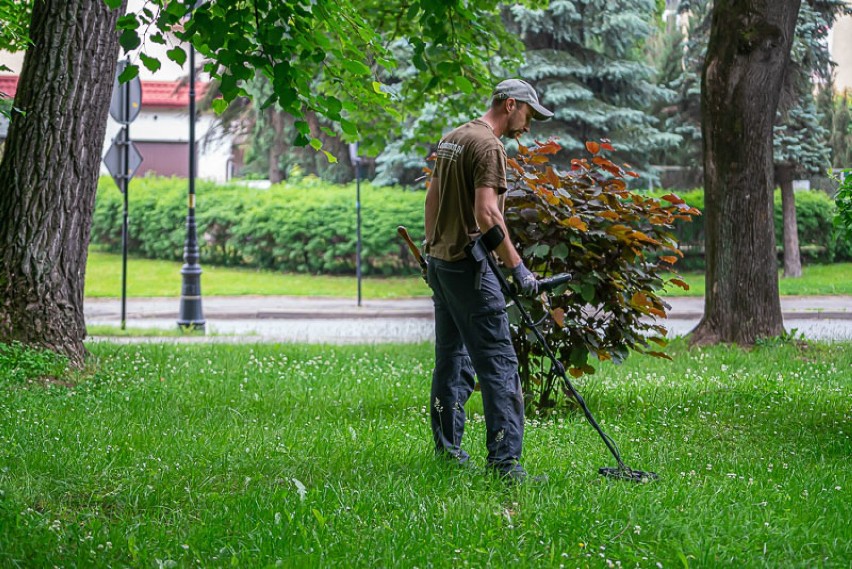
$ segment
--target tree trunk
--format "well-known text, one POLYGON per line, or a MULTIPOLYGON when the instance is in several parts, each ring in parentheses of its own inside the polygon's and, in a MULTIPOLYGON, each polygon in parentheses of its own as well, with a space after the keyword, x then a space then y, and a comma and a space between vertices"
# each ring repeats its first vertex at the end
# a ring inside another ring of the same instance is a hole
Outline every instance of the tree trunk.
POLYGON ((793 169, 789 166, 776 166, 776 180, 781 189, 783 220, 783 240, 784 270, 783 277, 788 278, 799 278, 802 274, 802 269, 799 246, 795 199, 793 189, 793 169))
POLYGON ((81 366, 85 355, 83 341, 86 334, 83 310, 84 280, 91 223, 108 112, 118 53, 117 17, 125 12, 126 2, 119 9, 110 11, 103 0, 43 0, 33 3, 30 37, 33 43, 26 52, 14 106, 24 111, 13 116, 0 169, 0 342, 16 341, 66 354, 74 366, 81 366))
POLYGON ((776 259, 773 211, 773 127, 785 68, 788 62, 798 11, 802 0, 717 0, 713 9, 711 33, 702 76, 702 121, 705 179, 706 289, 704 317, 692 333, 691 342, 695 344, 726 342, 749 345, 761 337, 777 336, 783 332, 776 259))
POLYGON ((273 106, 267 108, 267 117, 272 129, 273 138, 268 153, 269 169, 268 176, 271 183, 275 184, 279 183, 285 179, 286 175, 281 166, 281 160, 286 150, 284 135, 284 113, 273 106))

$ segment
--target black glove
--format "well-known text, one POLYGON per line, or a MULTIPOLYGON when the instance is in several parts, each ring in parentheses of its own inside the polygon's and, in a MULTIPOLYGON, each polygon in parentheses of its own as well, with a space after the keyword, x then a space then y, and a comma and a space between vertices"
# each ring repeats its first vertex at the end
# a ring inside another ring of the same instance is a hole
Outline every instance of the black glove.
POLYGON ((525 296, 531 297, 537 294, 539 286, 538 281, 533 273, 526 268, 523 262, 521 263, 512 269, 511 269, 514 282, 521 293, 525 296))

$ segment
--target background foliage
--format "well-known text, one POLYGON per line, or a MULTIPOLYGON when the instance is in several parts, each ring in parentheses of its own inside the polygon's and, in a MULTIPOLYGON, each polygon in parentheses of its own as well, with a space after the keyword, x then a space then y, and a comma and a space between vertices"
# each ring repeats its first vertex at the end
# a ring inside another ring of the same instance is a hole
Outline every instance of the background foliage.
MULTIPOLYGON (((334 274, 353 274, 355 270, 355 184, 336 185, 308 176, 262 190, 235 184, 219 185, 206 181, 198 181, 198 218, 201 253, 204 264, 254 267, 286 271, 334 274)), ((154 259, 182 260, 185 237, 184 217, 187 181, 176 178, 145 177, 131 181, 129 248, 131 253, 154 259)), ((366 274, 408 274, 415 265, 395 236, 396 225, 406 225, 413 236, 423 232, 423 193, 362 183, 364 270, 366 274)), ((839 194, 837 205, 822 191, 800 191, 795 193, 800 247, 805 261, 816 262, 852 261, 852 236, 844 238, 841 226, 833 223, 845 194, 839 194)), ((92 242, 111 252, 121 252, 121 196, 110 178, 101 178, 92 229, 92 242)), ((680 265, 683 270, 703 269, 703 219, 699 216, 688 222, 675 221, 674 234, 685 256, 680 265)), ((696 189, 678 194, 688 205, 702 211, 704 207, 704 190, 696 189)), ((782 248, 780 192, 776 191, 775 204, 777 247, 782 248)), ((662 190, 641 194, 658 199, 667 193, 662 190)))
MULTIPOLYGON (((832 222, 838 211, 832 199, 823 191, 798 191, 794 193, 796 204, 800 250, 805 261, 821 263, 841 262, 852 260, 852 240, 845 238, 832 222)), ((684 270, 704 269, 703 249, 704 233, 703 219, 699 217, 688 223, 677 222, 675 228, 678 242, 686 255, 681 263, 684 270)), ((776 190, 774 197, 774 211, 776 242, 776 247, 779 252, 783 249, 782 220, 783 216, 780 191, 776 190)), ((704 206, 704 189, 695 189, 678 194, 690 205, 703 212, 704 206)), ((663 195, 664 191, 655 191, 650 195, 659 196, 663 195)))
MULTIPOLYGON (((285 183, 263 190, 232 184, 219 186, 209 182, 199 182, 197 189, 198 200, 196 212, 201 256, 205 263, 248 266, 275 270, 333 274, 354 272, 356 235, 355 184, 335 186, 313 177, 307 177, 297 183, 285 183)), ((423 235, 423 194, 394 188, 378 188, 368 184, 361 185, 363 255, 364 274, 393 274, 413 270, 415 263, 396 235, 397 225, 406 225, 414 235, 423 235)), ((142 178, 131 181, 130 197, 129 252, 151 258, 178 260, 184 255, 186 182, 176 178, 142 178)), ((120 252, 122 197, 109 178, 101 178, 92 228, 92 243, 103 245, 109 251, 120 252)))

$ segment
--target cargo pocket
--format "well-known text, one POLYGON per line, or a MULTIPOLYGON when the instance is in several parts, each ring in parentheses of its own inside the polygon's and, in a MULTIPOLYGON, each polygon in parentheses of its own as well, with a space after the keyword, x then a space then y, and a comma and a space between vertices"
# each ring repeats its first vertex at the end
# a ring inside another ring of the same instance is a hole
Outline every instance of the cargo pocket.
POLYGON ((511 342, 508 319, 505 308, 501 306, 471 315, 471 325, 478 348, 477 352, 485 356, 503 355, 511 357, 515 354, 511 342))

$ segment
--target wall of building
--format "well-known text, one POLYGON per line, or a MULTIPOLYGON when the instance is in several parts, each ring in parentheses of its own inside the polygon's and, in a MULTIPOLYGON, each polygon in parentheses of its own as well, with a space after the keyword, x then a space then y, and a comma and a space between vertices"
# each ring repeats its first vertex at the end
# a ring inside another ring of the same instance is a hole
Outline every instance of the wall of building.
POLYGON ((847 90, 852 91, 852 16, 846 16, 837 21, 832 31, 830 47, 833 59, 837 62, 835 81, 836 89, 839 91, 847 90))

